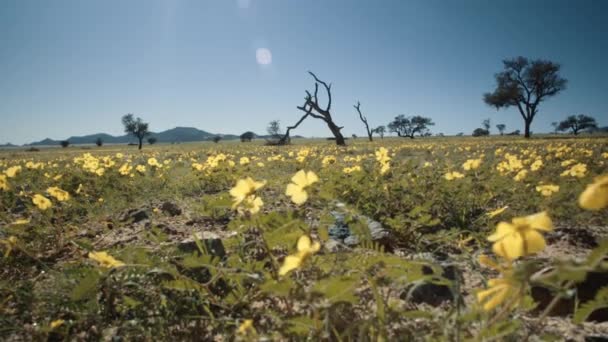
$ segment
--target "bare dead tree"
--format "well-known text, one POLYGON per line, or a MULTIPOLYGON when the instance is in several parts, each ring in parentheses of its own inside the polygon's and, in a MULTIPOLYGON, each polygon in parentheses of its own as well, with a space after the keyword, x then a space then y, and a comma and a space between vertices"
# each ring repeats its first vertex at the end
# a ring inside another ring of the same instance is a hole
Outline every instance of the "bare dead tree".
POLYGON ((341 132, 342 127, 335 124, 330 113, 332 101, 331 89, 331 85, 321 80, 313 73, 309 71, 309 74, 315 79, 315 85, 314 94, 311 94, 307 89, 304 105, 296 107, 305 113, 298 123, 298 124, 302 122, 304 118, 310 116, 314 118, 319 119, 325 122, 335 138, 337 145, 344 146, 345 144, 345 140, 341 132), (319 90, 319 85, 323 86, 327 94, 327 104, 323 109, 319 102, 318 94, 319 90))
POLYGON ((356 105, 353 106, 357 111, 359 115, 361 121, 364 123, 368 136, 370 142, 373 141, 373 136, 372 138, 373 130, 370 130, 368 123, 367 118, 363 116, 361 111, 360 108, 360 102, 358 101, 356 105))
POLYGON ((310 113, 306 114, 300 118, 296 124, 292 126, 288 126, 285 133, 281 139, 279 140, 278 144, 281 145, 289 144, 290 142, 290 132, 291 130, 296 128, 308 117, 310 113))

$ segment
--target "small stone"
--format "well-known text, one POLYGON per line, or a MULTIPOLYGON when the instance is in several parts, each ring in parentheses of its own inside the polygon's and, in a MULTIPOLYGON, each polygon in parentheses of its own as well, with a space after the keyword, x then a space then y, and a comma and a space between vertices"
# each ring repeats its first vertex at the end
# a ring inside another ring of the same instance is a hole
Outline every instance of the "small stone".
POLYGON ((324 247, 326 251, 330 253, 334 253, 347 249, 345 245, 340 242, 333 239, 330 239, 324 243, 324 247))
POLYGON ((358 245, 359 244, 359 240, 357 236, 351 235, 344 239, 344 243, 345 245, 353 247, 358 245))
POLYGON ((167 201, 162 204, 161 209, 165 214, 172 216, 177 216, 182 214, 182 212, 181 208, 174 203, 169 201, 167 201))
MULTIPOLYGON (((222 258, 226 257, 226 252, 220 237, 216 234, 209 232, 195 232, 197 238, 205 248, 209 254, 222 258)), ((190 237, 181 241, 178 246, 179 249, 187 253, 200 252, 197 245, 194 237, 190 237)))

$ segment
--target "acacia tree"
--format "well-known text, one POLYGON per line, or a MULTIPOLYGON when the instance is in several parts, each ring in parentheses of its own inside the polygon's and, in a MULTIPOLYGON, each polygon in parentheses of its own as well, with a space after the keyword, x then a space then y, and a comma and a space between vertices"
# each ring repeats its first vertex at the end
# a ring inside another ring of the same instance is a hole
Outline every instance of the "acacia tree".
POLYGON ((420 116, 416 116, 406 117, 403 115, 398 115, 392 122, 388 124, 388 128, 390 132, 395 132, 400 137, 410 137, 412 140, 417 133, 421 136, 427 132, 428 132, 428 126, 433 126, 434 124, 431 118, 428 118, 420 116))
POLYGON ((281 131, 280 124, 279 120, 273 120, 271 121, 270 121, 267 128, 267 132, 273 140, 274 139, 279 139, 281 135, 281 131))
POLYGON ((373 135, 372 137, 373 131, 374 130, 370 130, 368 122, 366 117, 364 116, 363 115, 360 109, 360 102, 358 101, 356 105, 353 106, 357 111, 359 115, 360 120, 364 123, 368 137, 368 138, 370 142, 373 141, 373 135))
POLYGON ((504 70, 494 75, 497 84, 493 93, 484 93, 484 101, 498 110, 502 108, 507 108, 512 106, 516 106, 524 120, 525 125, 524 134, 526 138, 530 138, 530 126, 534 118, 538 112, 538 107, 540 103, 550 97, 554 96, 566 88, 567 80, 561 77, 559 73, 561 66, 553 62, 539 59, 535 60, 529 60, 522 56, 503 61, 504 70))
POLYGON ((383 139, 384 135, 386 132, 386 127, 382 125, 381 125, 372 130, 372 132, 376 133, 376 134, 380 135, 381 139, 383 139))
POLYGON ((250 131, 246 131, 248 132, 242 133, 240 137, 241 142, 251 142, 255 137, 256 136, 254 132, 250 131))
POLYGON ((506 130, 506 125, 504 124, 497 124, 496 127, 499 132, 501 136, 504 135, 504 131, 506 130))
POLYGON ((485 129, 489 132, 491 125, 491 121, 488 117, 488 119, 483 120, 482 125, 485 129))
POLYGON ((343 127, 338 125, 334 122, 330 112, 332 103, 331 84, 328 85, 326 82, 322 81, 313 73, 309 71, 309 74, 315 79, 315 87, 313 95, 306 89, 305 103, 301 106, 296 107, 305 113, 298 121, 295 125, 287 127, 286 132, 278 143, 285 144, 289 142, 289 135, 291 130, 297 128, 308 116, 324 121, 334 136, 336 141, 337 145, 344 146, 345 144, 345 140, 341 132, 343 127), (320 106, 318 97, 319 83, 323 86, 327 94, 327 105, 323 108, 320 106))
POLYGON ((558 124, 556 130, 561 131, 566 131, 570 130, 574 135, 578 135, 580 131, 592 128, 598 128, 595 118, 583 114, 579 114, 578 116, 573 115, 569 116, 558 124))
POLYGON ((140 118, 135 119, 133 114, 129 113, 122 117, 122 122, 124 126, 124 129, 126 133, 134 135, 138 140, 138 149, 141 150, 142 148, 143 139, 150 134, 149 129, 149 124, 145 122, 140 118))

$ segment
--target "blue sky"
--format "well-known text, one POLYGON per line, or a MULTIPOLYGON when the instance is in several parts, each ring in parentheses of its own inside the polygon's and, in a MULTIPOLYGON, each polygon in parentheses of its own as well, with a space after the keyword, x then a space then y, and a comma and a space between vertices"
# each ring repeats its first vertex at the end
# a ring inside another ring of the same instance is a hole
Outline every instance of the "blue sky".
MULTIPOLYGON (((372 126, 388 123, 397 114, 430 116, 436 123, 432 132, 469 133, 486 118, 507 125, 507 130, 523 129, 523 123, 515 108, 498 112, 484 104, 481 95, 494 87, 493 75, 502 68, 502 59, 521 55, 533 58, 546 58, 562 64, 562 75, 570 80, 568 90, 543 104, 531 130, 550 131, 550 123, 571 114, 585 113, 597 117, 601 125, 608 125, 607 97, 608 83, 608 1, 516 0, 512 1, 360 0, 220 0, 164 1, 155 0, 54 1, 2 0, 0 12, 0 142, 25 143, 49 137, 56 139, 99 132, 122 134, 120 116, 132 112, 150 122, 153 132, 180 126, 192 126, 212 132, 239 133, 249 129, 263 134, 268 121, 278 118, 284 126, 296 122, 305 91, 314 85, 306 70, 313 70, 320 78, 333 83, 334 120, 345 128, 343 133, 363 135, 363 128, 352 106, 358 99, 372 126), (273 56, 269 65, 257 64, 256 49, 267 48, 273 56)), ((308 120, 294 133, 309 136, 329 136, 328 128, 315 120, 308 120)))

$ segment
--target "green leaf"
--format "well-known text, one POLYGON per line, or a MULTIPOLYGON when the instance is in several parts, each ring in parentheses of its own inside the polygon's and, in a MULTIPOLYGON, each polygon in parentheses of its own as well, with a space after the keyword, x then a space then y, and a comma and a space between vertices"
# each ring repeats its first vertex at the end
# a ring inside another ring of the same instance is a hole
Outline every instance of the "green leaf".
POLYGON ((608 308, 608 286, 607 286, 600 289, 596 294, 595 298, 582 304, 575 313, 573 317, 573 321, 578 324, 583 322, 596 310, 604 308, 608 308))
POLYGON ((329 278, 318 281, 313 288, 314 291, 322 293, 329 301, 333 303, 343 301, 354 303, 358 300, 354 294, 354 290, 358 280, 348 277, 332 277, 334 278, 329 278))
POLYGON ((96 293, 97 286, 101 276, 96 270, 88 270, 84 276, 73 289, 70 296, 72 300, 77 301, 93 298, 96 293))

